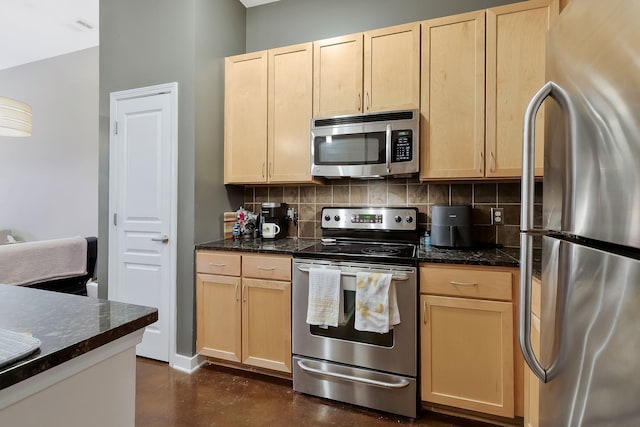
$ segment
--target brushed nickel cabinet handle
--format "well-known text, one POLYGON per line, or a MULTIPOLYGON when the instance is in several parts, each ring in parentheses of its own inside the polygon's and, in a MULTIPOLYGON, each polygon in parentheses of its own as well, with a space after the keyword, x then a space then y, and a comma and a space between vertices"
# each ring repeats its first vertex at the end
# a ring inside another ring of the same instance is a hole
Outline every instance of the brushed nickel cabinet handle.
POLYGON ((273 267, 265 267, 257 266, 256 268, 257 270, 268 271, 274 271, 277 269, 273 267))
POLYGON ((478 286, 478 283, 474 282, 465 282, 453 281, 448 282, 453 285, 460 286, 464 286, 469 287, 478 286))
POLYGON ((222 267, 226 266, 226 263, 210 263, 208 264, 212 267, 222 267))
POLYGON ((480 164, 479 171, 482 175, 483 174, 484 166, 484 154, 481 150, 480 155, 480 164))
POLYGON ((427 304, 426 300, 424 301, 423 302, 423 324, 426 325, 427 323, 427 304))
POLYGON ((235 300, 238 301, 239 301, 238 289, 239 289, 238 283, 236 280, 235 285, 235 300))
POLYGON ((494 172, 495 170, 495 160, 493 151, 490 151, 490 172, 494 172))
POLYGON ((265 162, 263 162, 262 165, 262 178, 265 178, 265 162))
POLYGON ((243 301, 245 304, 247 300, 246 291, 246 285, 244 282, 242 285, 242 291, 243 301))
POLYGON ((366 94, 366 98, 367 102, 366 101, 366 106, 367 112, 370 108, 370 99, 368 91, 366 94))

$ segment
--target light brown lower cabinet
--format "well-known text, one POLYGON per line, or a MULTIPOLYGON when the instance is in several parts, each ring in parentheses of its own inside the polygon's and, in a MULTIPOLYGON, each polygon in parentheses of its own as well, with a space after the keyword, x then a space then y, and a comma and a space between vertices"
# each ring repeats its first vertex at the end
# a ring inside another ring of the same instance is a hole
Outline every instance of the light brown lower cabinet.
MULTIPOLYGON (((524 425, 527 427, 539 427, 539 399, 540 381, 525 364, 524 391, 524 425)), ((531 333, 531 337, 532 349, 538 358, 540 354, 540 304, 541 282, 534 278, 532 281, 532 300, 531 333)))
POLYGON ((232 254, 221 252, 199 251, 196 257, 197 352, 202 355, 225 361, 282 372, 291 373, 291 258, 287 256, 232 254), (209 274, 212 268, 217 268, 231 275, 209 274), (229 265, 239 265, 237 270, 229 269, 229 265), (204 269, 208 273, 201 273, 204 269))
POLYGON ((516 392, 516 361, 514 345, 514 305, 511 301, 518 270, 427 264, 420 267, 421 307, 421 397, 423 401, 451 407, 509 418, 516 416, 516 399, 522 395, 516 392))

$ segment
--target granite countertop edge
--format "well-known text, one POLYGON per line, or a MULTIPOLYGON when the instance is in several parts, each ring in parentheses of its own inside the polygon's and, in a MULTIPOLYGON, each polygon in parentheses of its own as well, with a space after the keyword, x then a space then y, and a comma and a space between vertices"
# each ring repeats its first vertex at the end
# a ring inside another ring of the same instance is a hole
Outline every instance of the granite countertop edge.
MULTIPOLYGON (((34 330, 33 335, 42 341, 41 348, 29 356, 4 367, 0 368, 0 391, 5 389, 78 357, 145 327, 158 320, 158 311, 154 308, 113 302, 86 297, 32 289, 24 289, 18 286, 2 285, 0 289, 4 297, 37 300, 41 296, 46 303, 68 301, 72 311, 75 307, 81 308, 105 306, 127 311, 114 314, 117 318, 108 320, 110 325, 107 329, 89 333, 81 332, 85 322, 80 322, 78 327, 69 326, 69 337, 56 335, 59 324, 66 322, 70 313, 62 310, 60 316, 44 324, 40 323, 46 316, 32 316, 23 312, 18 313, 15 322, 7 321, 7 317, 12 317, 10 312, 4 313, 0 327, 19 332, 23 330, 34 330), (51 333, 55 335, 52 339, 46 330, 51 329, 51 333), (87 298, 86 303, 82 299, 87 298)), ((34 305, 37 311, 38 302, 34 305)))
MULTIPOLYGON (((497 248, 493 247, 465 249, 451 249, 431 247, 425 248, 421 247, 418 252, 417 261, 423 263, 432 263, 510 267, 519 268, 519 248, 497 248)), ((300 251, 317 243, 319 239, 286 238, 273 240, 253 239, 227 240, 210 241, 194 245, 196 250, 217 250, 273 254, 283 254, 295 256, 296 252, 300 251)), ((534 263, 533 273, 534 277, 540 277, 540 250, 534 250, 534 263)))

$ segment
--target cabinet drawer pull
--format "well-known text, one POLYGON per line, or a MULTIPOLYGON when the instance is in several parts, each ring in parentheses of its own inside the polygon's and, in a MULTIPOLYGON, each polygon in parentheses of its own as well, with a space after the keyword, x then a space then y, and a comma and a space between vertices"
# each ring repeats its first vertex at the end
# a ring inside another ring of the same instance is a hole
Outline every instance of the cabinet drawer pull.
POLYGON ((223 267, 227 265, 226 263, 210 263, 208 264, 212 267, 223 267))
POLYGON ((239 282, 235 282, 235 297, 236 301, 239 301, 238 288, 239 288, 238 283, 239 282))
POLYGON ((482 174, 483 174, 484 164, 484 153, 482 152, 480 152, 480 162, 479 173, 482 174))
POLYGON ((257 266, 256 268, 257 270, 268 271, 273 271, 277 269, 273 267, 263 267, 257 266))
POLYGON ((479 283, 471 282, 465 282, 453 281, 448 282, 453 285, 460 286, 464 286, 471 287, 479 285, 477 284, 479 283))

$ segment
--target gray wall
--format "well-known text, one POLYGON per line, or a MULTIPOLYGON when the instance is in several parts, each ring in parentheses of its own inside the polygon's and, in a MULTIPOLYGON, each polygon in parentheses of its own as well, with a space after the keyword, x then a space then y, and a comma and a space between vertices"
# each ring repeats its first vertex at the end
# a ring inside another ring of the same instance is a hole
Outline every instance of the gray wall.
MULTIPOLYGON (((177 353, 189 356, 195 354, 194 299, 194 242, 222 238, 222 212, 232 209, 233 194, 240 189, 232 189, 229 196, 223 186, 223 157, 217 155, 223 145, 222 132, 223 90, 220 65, 224 56, 241 53, 244 40, 245 10, 237 0, 140 0, 133 2, 126 0, 100 1, 100 142, 99 223, 101 236, 108 236, 108 185, 109 169, 108 160, 109 96, 110 92, 176 81, 179 86, 178 115, 179 119, 178 142, 178 190, 177 353)), ((107 271, 105 267, 99 273, 101 296, 106 296, 107 271)), ((98 255, 106 267, 108 250, 106 239, 102 239, 98 255)), ((241 202, 241 193, 236 199, 241 202)))
POLYGON ((247 52, 311 41, 368 30, 492 7, 517 2, 512 0, 333 0, 281 0, 277 2, 247 9, 247 52))
POLYGON ((31 105, 33 112, 33 135, 25 138, 0 137, 0 229, 12 229, 16 237, 30 241, 75 236, 98 236, 98 168, 98 47, 80 51, 14 67, 0 71, 0 95, 16 98, 31 105))

